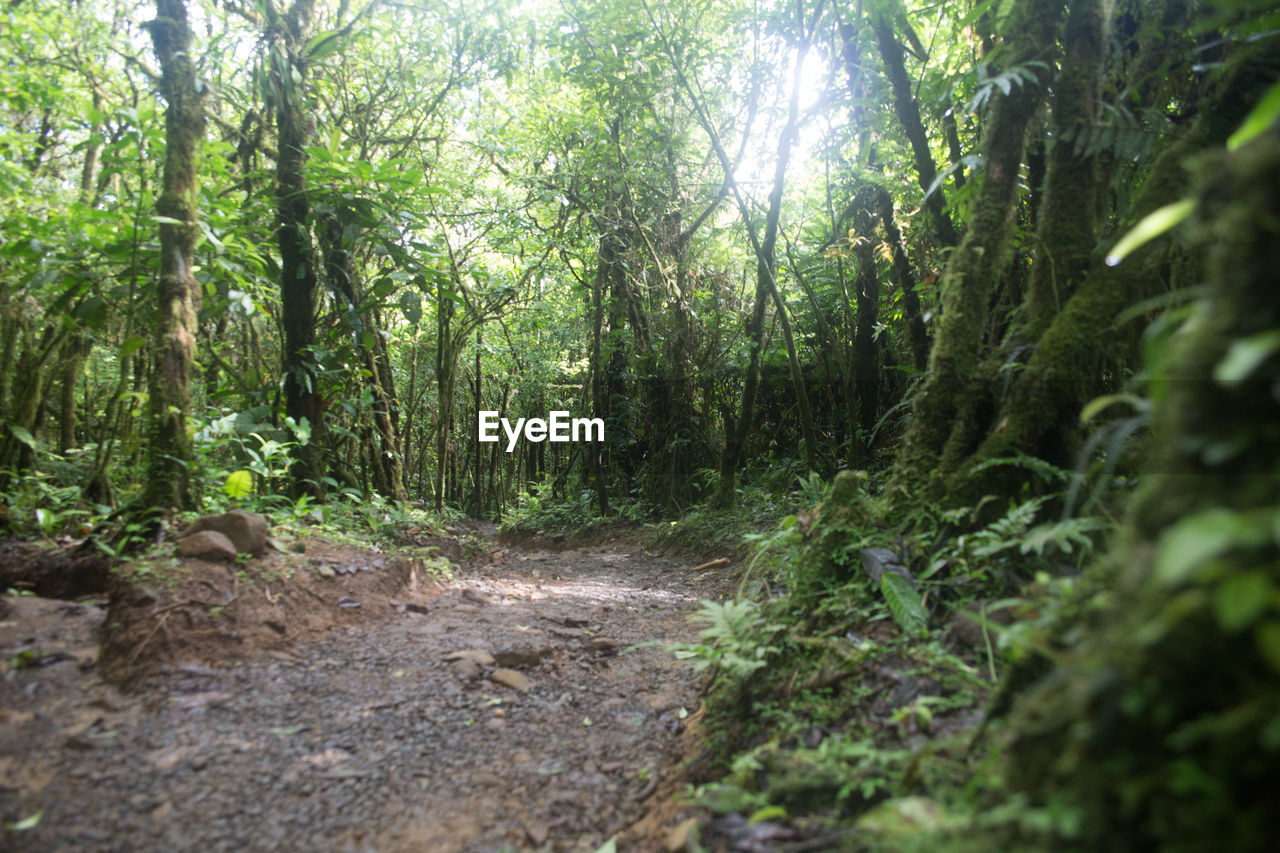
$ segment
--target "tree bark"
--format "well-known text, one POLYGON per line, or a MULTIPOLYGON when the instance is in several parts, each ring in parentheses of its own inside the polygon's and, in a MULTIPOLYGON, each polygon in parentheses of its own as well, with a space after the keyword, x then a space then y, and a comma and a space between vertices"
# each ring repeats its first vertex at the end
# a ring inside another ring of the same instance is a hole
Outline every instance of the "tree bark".
MULTIPOLYGON (((930 373, 915 397, 912 421, 898 455, 890 488, 910 491, 916 483, 928 481, 930 472, 936 471, 962 401, 977 373, 982 355, 991 295, 1008 266, 1009 242, 1017 202, 1018 182, 1027 128, 1041 105, 1044 85, 1025 82, 1005 96, 994 95, 984 139, 985 170, 967 232, 951 258, 943 278, 941 322, 930 355, 930 373)), ((1051 59, 1064 0, 1032 0, 1018 7, 1011 31, 1017 34, 1011 65, 1051 59)))
MULTIPOLYGON (((939 242, 944 247, 955 246, 958 240, 954 225, 945 210, 945 194, 940 186, 929 192, 937 176, 937 172, 910 79, 905 68, 904 51, 883 11, 873 11, 870 15, 870 23, 876 37, 882 61, 894 95, 894 108, 912 148, 918 181, 922 191, 928 194, 923 203, 928 212, 939 242)), ((841 30, 852 29, 850 24, 841 24, 841 30)), ((853 34, 842 32, 842 37, 849 38, 853 34)))
POLYGON ((1079 830, 1068 842, 1040 838, 1037 847, 1126 850, 1269 850, 1275 846, 1274 801, 1280 782, 1272 748, 1280 669, 1280 620, 1271 601, 1280 579, 1280 550, 1273 535, 1280 433, 1273 390, 1280 381, 1280 361, 1274 352, 1243 375, 1224 382, 1219 371, 1237 344, 1280 333, 1280 305, 1275 298, 1274 276, 1280 259, 1280 125, 1261 138, 1214 162, 1197 161, 1205 178, 1199 200, 1199 240, 1209 251, 1208 294, 1197 307, 1171 364, 1149 365, 1160 391, 1154 430, 1158 444, 1118 545, 1097 579, 1111 602, 1088 626, 1016 711, 1010 780, 1034 808, 1048 804, 1074 812, 1079 830), (1196 559, 1187 555, 1207 542, 1220 546, 1196 559))
POLYGON ((196 77, 185 0, 157 0, 157 17, 148 27, 162 70, 161 88, 166 102, 164 184, 155 208, 160 218, 160 269, 155 334, 149 385, 149 428, 147 477, 142 499, 146 508, 191 509, 199 502, 190 474, 192 450, 186 424, 191 404, 189 382, 194 359, 198 312, 201 302, 200 288, 192 270, 197 236, 197 160, 205 129, 204 92, 196 77))
POLYGON ((349 249, 344 243, 344 224, 338 211, 321 216, 321 243, 326 275, 333 289, 348 305, 344 314, 348 331, 352 334, 362 377, 368 383, 373 395, 372 419, 373 431, 370 452, 375 490, 389 499, 402 502, 407 500, 396 415, 397 404, 389 368, 383 368, 385 342, 375 322, 370 330, 365 327, 375 316, 370 312, 362 312, 363 292, 360 273, 353 263, 349 249))
POLYGON ((310 426, 310 441, 294 445, 290 473, 295 493, 323 497, 322 479, 325 475, 323 402, 319 385, 319 369, 314 355, 317 272, 314 249, 308 221, 310 206, 305 175, 306 151, 313 130, 307 110, 306 80, 308 68, 301 55, 315 0, 297 0, 283 15, 269 12, 270 76, 275 103, 278 144, 276 179, 278 238, 281 255, 281 305, 284 340, 283 365, 286 416, 310 426))
MULTIPOLYGON (((1088 400, 1108 390, 1108 368, 1123 330, 1114 329, 1114 319, 1126 308, 1155 293, 1161 284, 1167 256, 1164 243, 1145 245, 1118 266, 1107 266, 1102 257, 1096 257, 1078 289, 1046 329, 989 434, 972 457, 972 462, 998 457, 1015 448, 1060 464, 1069 464, 1078 441, 1079 413, 1088 400)), ((1117 233, 1121 235, 1148 214, 1181 198, 1190 179, 1189 162, 1193 155, 1224 142, 1275 71, 1263 55, 1227 68, 1207 96, 1194 125, 1167 147, 1156 160, 1117 233)))
POLYGON ((929 338, 906 247, 895 221, 893 199, 884 187, 876 186, 876 205, 893 258, 892 267, 893 278, 901 294, 904 317, 907 327, 907 335, 912 355, 912 365, 918 372, 927 368, 929 348, 929 338))

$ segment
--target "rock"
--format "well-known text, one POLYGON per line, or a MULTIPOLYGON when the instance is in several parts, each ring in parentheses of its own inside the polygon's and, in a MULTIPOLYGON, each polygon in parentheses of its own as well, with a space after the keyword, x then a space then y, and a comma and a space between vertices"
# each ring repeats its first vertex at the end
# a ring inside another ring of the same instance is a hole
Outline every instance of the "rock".
POLYGON ((229 562, 236 560, 237 549, 231 540, 222 533, 211 530, 202 530, 177 540, 177 551, 180 556, 214 561, 229 562))
POLYGON ((546 842, 549 834, 549 830, 547 826, 540 822, 527 819, 524 823, 524 829, 529 841, 535 845, 540 846, 546 842))
POLYGON ((526 692, 533 687, 533 682, 527 677, 521 673, 512 669, 500 668, 495 670, 490 677, 495 682, 512 688, 517 690, 526 692))
POLYGON ((232 542, 237 552, 259 556, 263 554, 267 546, 267 535, 269 524, 266 518, 258 514, 240 510, 233 510, 226 513, 201 517, 191 524, 183 533, 184 538, 203 531, 213 531, 221 534, 232 542))
POLYGON ((619 645, 618 641, 605 637, 596 637, 589 642, 588 647, 590 651, 599 653, 606 656, 616 655, 619 649, 619 645))
POLYGON ((482 673, 482 667, 476 660, 469 658, 460 658, 450 662, 450 669, 456 677, 463 681, 473 681, 478 679, 482 673))
POLYGON ((551 653, 551 649, 546 647, 540 648, 525 645, 501 650, 494 653, 492 660, 496 661, 501 666, 510 668, 525 667, 534 667, 546 656, 551 653))
POLYGON ((668 853, 679 853, 687 848, 691 833, 697 827, 699 822, 697 818, 690 818, 683 821, 676 826, 667 834, 664 844, 664 850, 668 853))
POLYGON ((862 566, 872 581, 878 584, 882 575, 887 571, 896 574, 907 580, 916 589, 916 582, 909 570, 899 562, 896 553, 886 548, 863 548, 860 552, 860 558, 862 566))
POLYGON ((486 651, 478 649, 471 649, 452 652, 444 656, 443 660, 450 661, 454 661, 466 659, 473 660, 478 664, 484 666, 489 666, 495 664, 495 657, 486 651))

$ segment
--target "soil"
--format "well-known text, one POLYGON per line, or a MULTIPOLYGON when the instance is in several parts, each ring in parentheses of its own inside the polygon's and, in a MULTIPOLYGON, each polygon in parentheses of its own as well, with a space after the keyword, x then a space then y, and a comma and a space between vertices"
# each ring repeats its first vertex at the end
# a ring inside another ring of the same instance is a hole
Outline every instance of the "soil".
POLYGON ((0 848, 30 851, 254 850, 361 851, 592 851, 617 834, 621 850, 663 850, 667 834, 690 815, 670 800, 699 703, 700 679, 663 646, 697 636, 686 616, 701 598, 723 598, 732 567, 690 571, 700 559, 649 555, 634 542, 552 549, 501 546, 488 537, 463 550, 457 539, 383 554, 311 539, 302 553, 278 553, 240 564, 163 561, 117 577, 106 600, 65 601, 26 595, 0 599, 0 816, 6 824, 0 848), (444 577, 441 554, 467 564, 444 577))

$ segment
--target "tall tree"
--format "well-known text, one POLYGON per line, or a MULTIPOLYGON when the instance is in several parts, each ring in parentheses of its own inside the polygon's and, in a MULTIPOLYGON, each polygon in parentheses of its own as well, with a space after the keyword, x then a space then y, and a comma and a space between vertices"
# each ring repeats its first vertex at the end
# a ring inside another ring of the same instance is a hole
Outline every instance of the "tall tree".
POLYGON ((162 71, 161 90, 166 103, 163 188, 155 206, 160 223, 160 265, 156 324, 149 388, 150 439, 148 471, 143 496, 145 506, 190 509, 197 500, 190 477, 191 445, 186 423, 191 405, 189 386, 201 296, 192 268, 197 235, 197 161, 205 127, 203 102, 207 89, 197 78, 185 0, 157 0, 157 18, 147 24, 162 71))
POLYGON ((294 449, 291 473, 295 492, 322 495, 321 481, 325 474, 323 400, 314 348, 316 330, 317 260, 309 223, 310 207, 306 178, 307 148, 314 130, 308 110, 306 39, 315 5, 313 0, 297 0, 283 13, 269 0, 267 37, 270 87, 275 109, 278 140, 276 172, 277 234, 281 256, 281 301, 284 336, 282 365, 286 413, 298 426, 309 425, 309 436, 303 434, 294 449))

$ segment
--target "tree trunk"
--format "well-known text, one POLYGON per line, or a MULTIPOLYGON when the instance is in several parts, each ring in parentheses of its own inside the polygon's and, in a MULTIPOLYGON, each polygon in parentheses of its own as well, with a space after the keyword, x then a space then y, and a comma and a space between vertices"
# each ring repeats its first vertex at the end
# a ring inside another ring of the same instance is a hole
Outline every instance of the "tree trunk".
MULTIPOLYGON (((928 194, 923 203, 928 212, 939 242, 944 247, 955 246, 958 240, 954 225, 945 210, 945 196, 941 187, 933 187, 937 172, 910 79, 905 68, 904 51, 883 11, 874 11, 869 15, 871 25, 876 37, 882 61, 894 95, 894 108, 912 148, 918 181, 922 191, 928 194)), ((843 24, 841 30, 852 30, 851 24, 843 24)), ((841 32, 845 39, 852 37, 852 33, 841 32)))
POLYGON ((858 414, 857 429, 853 431, 851 458, 855 465, 865 467, 870 465, 872 449, 868 440, 876 422, 879 403, 880 377, 879 350, 875 338, 875 327, 878 319, 879 283, 875 259, 875 246, 871 239, 873 220, 866 203, 870 201, 871 192, 864 190, 855 203, 854 220, 858 239, 853 251, 859 262, 855 283, 856 323, 854 333, 854 375, 858 414))
MULTIPOLYGON (((942 318, 930 356, 930 374, 915 396, 913 418, 895 463, 891 489, 908 491, 937 469, 961 402, 978 372, 986 331, 991 294, 1008 267, 1009 243, 1017 201, 1018 180, 1027 128, 1040 107, 1044 85, 1027 81, 1004 96, 994 95, 984 141, 985 171, 965 237, 951 257, 942 284, 942 318)), ((1020 39, 1012 45, 1012 64, 1050 60, 1064 0, 1031 0, 1017 8, 1010 30, 1020 39)))
POLYGON ((385 344, 372 312, 362 312, 363 289, 359 272, 352 261, 349 249, 343 242, 344 226, 341 215, 329 213, 322 217, 321 244, 327 278, 334 291, 347 303, 347 310, 342 313, 347 321, 348 331, 352 334, 363 380, 368 382, 373 396, 373 408, 371 414, 373 429, 370 451, 374 488, 386 498, 400 502, 407 501, 396 416, 397 405, 389 365, 384 370, 385 344))
POLYGON ((185 0, 157 0, 157 18, 148 26, 162 70, 161 86, 166 103, 164 184, 155 208, 160 218, 160 268, 156 323, 149 386, 149 439, 147 474, 142 500, 145 508, 192 509, 199 502, 190 477, 192 450, 187 424, 191 402, 189 389, 201 292, 193 273, 194 250, 197 238, 197 161, 205 127, 203 89, 198 88, 185 0))
POLYGON ((300 56, 315 0, 296 0, 290 10, 282 15, 270 13, 270 76, 275 102, 278 143, 276 182, 278 237, 281 256, 281 305, 284 336, 283 364, 286 415, 310 426, 310 440, 293 447, 291 474, 295 493, 323 497, 322 479, 325 475, 323 402, 319 385, 319 370, 313 349, 315 337, 316 261, 308 220, 310 210, 305 171, 312 126, 307 111, 306 86, 307 66, 300 56))
MULTIPOLYGON (((1107 266, 1101 257, 1095 258, 1081 285, 1037 342, 1035 352, 1021 373, 993 429, 971 458, 975 462, 1002 456, 1013 447, 1060 464, 1069 464, 1078 441, 1079 413, 1088 400, 1108 390, 1107 375, 1123 330, 1114 329, 1114 320, 1124 309, 1153 294, 1162 285, 1167 257, 1163 242, 1145 245, 1118 266, 1107 266)), ((1189 181, 1188 162, 1195 154, 1224 142, 1268 80, 1269 59, 1264 56, 1237 63, 1216 81, 1191 128, 1158 157, 1117 233, 1121 235, 1152 211, 1181 198, 1189 181)))
POLYGON ((929 340, 907 250, 895 221, 893 199, 881 185, 875 188, 876 196, 876 205, 893 258, 892 276, 901 294, 904 318, 907 326, 907 333, 912 355, 912 366, 918 371, 925 370, 928 362, 929 340))
POLYGON ((1058 660, 1058 667, 1019 707, 1011 753, 1011 780, 1032 805, 1071 813, 1078 832, 1068 841, 1039 838, 1040 849, 1261 851, 1275 848, 1274 806, 1280 782, 1275 756, 1275 709, 1280 701, 1280 624, 1273 598, 1280 585, 1280 551, 1273 530, 1280 468, 1275 451, 1280 439, 1274 390, 1280 382, 1280 361, 1275 352, 1229 377, 1221 372, 1241 343, 1275 339, 1280 332, 1280 303, 1275 298, 1275 275, 1280 259, 1280 124, 1269 133, 1214 163, 1197 161, 1204 178, 1198 219, 1201 243, 1209 249, 1208 294, 1198 306, 1171 364, 1148 365, 1159 389, 1154 434, 1159 437, 1153 460, 1102 579, 1110 605, 1058 660))

